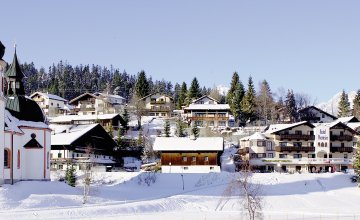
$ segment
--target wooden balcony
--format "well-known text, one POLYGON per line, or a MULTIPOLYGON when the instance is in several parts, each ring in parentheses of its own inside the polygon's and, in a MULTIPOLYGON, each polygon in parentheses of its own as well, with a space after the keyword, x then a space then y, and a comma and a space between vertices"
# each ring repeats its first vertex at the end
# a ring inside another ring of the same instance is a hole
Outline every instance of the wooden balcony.
POLYGON ((306 141, 311 140, 315 140, 315 136, 314 135, 310 135, 296 134, 285 134, 281 135, 278 136, 280 136, 280 140, 304 140, 306 141))
POLYGON ((50 161, 52 163, 72 163, 74 162, 73 159, 74 158, 51 158, 50 161))
POLYGON ((333 152, 338 152, 342 153, 346 152, 348 153, 352 153, 354 149, 353 147, 330 147, 330 152, 335 153, 333 152))
POLYGON ((191 120, 194 121, 228 121, 229 119, 229 117, 212 116, 211 116, 193 116, 188 118, 191 120))
POLYGON ((150 104, 166 104, 166 101, 150 101, 150 104))
POLYGON ((149 109, 144 109, 148 112, 167 112, 171 111, 170 107, 165 106, 161 106, 157 107, 153 106, 149 109))
POLYGON ((349 135, 341 135, 343 136, 337 135, 331 135, 331 138, 330 136, 331 141, 351 141, 353 140, 353 136, 349 135))
POLYGON ((315 151, 315 147, 300 147, 288 146, 284 147, 280 146, 276 146, 275 149, 276 152, 311 152, 315 151))

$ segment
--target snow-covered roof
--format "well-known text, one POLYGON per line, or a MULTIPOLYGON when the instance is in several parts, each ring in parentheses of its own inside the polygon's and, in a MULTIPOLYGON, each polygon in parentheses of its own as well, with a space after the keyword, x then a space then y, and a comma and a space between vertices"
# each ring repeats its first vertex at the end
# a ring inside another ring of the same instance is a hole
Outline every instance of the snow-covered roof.
POLYGON ((107 97, 117 99, 124 99, 122 100, 126 99, 121 96, 112 94, 109 94, 97 92, 93 94, 97 96, 100 95, 104 97, 107 97))
POLYGON ((5 110, 4 115, 5 128, 3 128, 7 131, 11 131, 19 133, 23 133, 20 127, 42 128, 49 128, 49 127, 46 123, 42 122, 25 121, 17 119, 16 117, 12 116, 10 112, 7 110, 5 110))
POLYGON ((241 141, 256 140, 265 140, 267 139, 265 135, 259 132, 254 133, 253 135, 245 137, 240 139, 241 141))
POLYGON ((100 114, 98 115, 64 115, 55 117, 51 119, 50 120, 51 123, 69 122, 74 121, 80 121, 95 120, 100 119, 98 120, 103 120, 112 119, 120 114, 100 114))
POLYGON ((214 101, 214 103, 215 101, 217 105, 218 101, 217 100, 213 98, 208 95, 205 95, 191 102, 194 103, 195 103, 205 98, 207 98, 214 101))
POLYGON ((342 117, 337 119, 336 122, 341 122, 345 124, 349 123, 351 120, 355 119, 355 121, 359 121, 355 118, 357 117, 351 116, 347 117, 342 117))
POLYGON ((91 157, 91 158, 84 160, 83 160, 80 162, 89 163, 105 164, 112 164, 116 163, 116 162, 110 159, 106 158, 97 158, 91 157))
MULTIPOLYGON (((310 123, 306 121, 302 121, 300 122, 289 124, 276 124, 270 125, 268 129, 267 129, 265 133, 271 134, 277 132, 288 129, 292 128, 305 124, 310 124, 310 123)), ((313 127, 312 124, 311 126, 313 127)))
POLYGON ((199 137, 196 139, 192 139, 188 137, 156 137, 153 147, 154 151, 222 151, 223 149, 223 138, 221 137, 199 137))
POLYGON ((49 99, 62 101, 66 102, 69 101, 59 96, 53 94, 38 92, 36 92, 31 95, 29 96, 32 98, 36 95, 40 95, 44 97, 49 99))
POLYGON ((230 110, 230 106, 227 104, 190 104, 189 107, 185 108, 185 110, 230 110))
POLYGON ((64 104, 64 108, 62 109, 67 110, 69 111, 74 109, 76 107, 72 106, 74 105, 64 104))
POLYGON ((360 122, 352 122, 350 123, 349 123, 346 125, 354 130, 358 129, 360 126, 360 122))
POLYGON ((170 96, 164 93, 156 92, 158 93, 153 93, 143 97, 138 100, 143 100, 154 95, 164 96, 169 98, 169 99, 173 100, 173 97, 170 96))
POLYGON ((53 131, 52 135, 51 136, 51 145, 70 145, 79 138, 98 125, 99 124, 81 125, 53 125, 53 124, 49 126, 53 131))

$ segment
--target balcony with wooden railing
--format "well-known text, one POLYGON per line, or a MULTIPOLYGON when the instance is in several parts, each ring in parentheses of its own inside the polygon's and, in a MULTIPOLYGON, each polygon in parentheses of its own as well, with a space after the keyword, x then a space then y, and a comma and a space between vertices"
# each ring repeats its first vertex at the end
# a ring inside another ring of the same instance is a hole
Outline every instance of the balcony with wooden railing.
POLYGON ((311 152, 315 151, 315 147, 304 147, 288 146, 276 146, 275 149, 276 152, 311 152))
POLYGON ((229 120, 229 117, 225 116, 213 115, 202 115, 200 116, 190 116, 189 119, 193 121, 225 121, 229 120))
POLYGON ((275 164, 273 165, 282 164, 308 164, 306 165, 313 164, 344 164, 344 165, 348 164, 352 164, 353 160, 352 159, 342 158, 308 158, 304 157, 306 158, 298 158, 294 159, 280 158, 281 159, 273 158, 254 159, 250 159, 250 164, 253 165, 258 165, 275 164))
POLYGON ((346 152, 348 153, 352 153, 354 149, 353 147, 330 147, 330 152, 334 153, 335 152, 345 153, 346 152))
POLYGON ((331 141, 351 141, 353 140, 353 136, 349 135, 331 135, 330 137, 331 141))
POLYGON ((305 141, 310 140, 315 140, 315 136, 313 135, 297 134, 280 134, 282 135, 278 135, 280 136, 280 140, 307 140, 305 141))
POLYGON ((150 104, 166 104, 166 101, 162 100, 163 101, 159 100, 152 100, 151 99, 150 104))
POLYGON ((151 106, 151 108, 149 109, 145 109, 146 111, 151 112, 156 112, 154 111, 159 112, 167 112, 171 111, 170 107, 168 106, 151 106))

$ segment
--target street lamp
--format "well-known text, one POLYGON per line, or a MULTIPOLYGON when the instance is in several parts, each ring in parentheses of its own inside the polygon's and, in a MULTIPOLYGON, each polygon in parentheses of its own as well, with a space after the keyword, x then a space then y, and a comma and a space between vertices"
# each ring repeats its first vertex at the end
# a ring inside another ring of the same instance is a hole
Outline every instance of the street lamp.
POLYGON ((182 174, 181 172, 182 181, 183 191, 184 189, 184 182, 183 173, 184 167, 182 167, 182 174))

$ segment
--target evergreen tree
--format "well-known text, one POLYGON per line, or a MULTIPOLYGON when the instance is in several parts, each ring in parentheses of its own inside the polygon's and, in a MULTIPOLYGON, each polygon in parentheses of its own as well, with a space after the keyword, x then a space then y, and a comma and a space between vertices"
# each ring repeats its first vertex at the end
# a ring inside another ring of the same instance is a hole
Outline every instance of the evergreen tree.
POLYGON ((123 148, 123 136, 124 132, 123 134, 123 129, 118 129, 118 132, 117 137, 118 135, 117 142, 117 146, 121 148, 122 146, 123 148))
POLYGON ((57 79, 53 79, 53 83, 52 81, 50 88, 49 89, 49 93, 52 94, 56 95, 60 95, 59 92, 59 84, 57 79))
POLYGON ((210 94, 209 93, 208 89, 204 86, 200 91, 201 95, 200 97, 203 96, 210 94))
POLYGON ((292 90, 288 90, 288 91, 285 102, 285 112, 290 121, 291 122, 295 122, 297 119, 297 112, 295 98, 294 94, 292 90))
POLYGON ((251 122, 256 119, 256 101, 254 84, 253 83, 252 78, 250 75, 248 82, 248 89, 242 101, 241 106, 242 112, 244 113, 244 117, 245 121, 249 121, 251 122))
POLYGON ((75 187, 76 182, 75 169, 73 165, 71 164, 72 165, 68 165, 66 171, 65 175, 65 179, 67 184, 73 187, 75 187))
POLYGON ((124 125, 123 126, 125 131, 127 131, 129 128, 128 124, 129 122, 129 116, 128 111, 126 106, 124 109, 124 111, 122 117, 124 121, 124 125))
POLYGON ((260 86, 260 90, 257 98, 258 110, 258 114, 261 120, 262 119, 267 125, 267 121, 272 120, 272 112, 274 105, 274 103, 270 87, 267 81, 265 80, 263 80, 260 86))
POLYGON ((344 90, 343 90, 341 95, 338 107, 338 117, 345 117, 350 116, 350 104, 348 99, 348 95, 346 94, 344 90))
POLYGON ((241 82, 239 82, 236 86, 236 90, 234 91, 234 95, 232 99, 232 106, 230 107, 231 111, 233 114, 237 122, 238 121, 243 121, 243 114, 241 110, 241 103, 244 97, 244 90, 243 86, 241 82))
POLYGON ((144 71, 142 71, 138 74, 138 78, 136 82, 135 89, 136 96, 141 98, 146 96, 149 95, 150 90, 149 89, 149 84, 147 80, 146 75, 144 71))
POLYGON ((181 86, 181 88, 178 101, 177 105, 177 109, 181 109, 181 107, 185 105, 185 103, 187 95, 187 86, 185 82, 183 82, 181 86))
POLYGON ((188 94, 188 100, 190 104, 193 100, 194 100, 201 97, 201 93, 200 88, 198 81, 196 77, 195 76, 191 83, 188 94))
POLYGON ((239 76, 237 72, 234 72, 232 78, 231 85, 230 83, 230 88, 227 94, 226 99, 232 113, 237 121, 241 121, 245 120, 244 115, 242 112, 241 101, 242 103, 245 94, 244 87, 242 83, 239 79, 239 76))
POLYGON ((360 119, 360 90, 358 90, 356 96, 354 97, 353 104, 353 116, 357 117, 356 118, 360 119))
MULTIPOLYGON (((357 179, 359 183, 360 181, 360 141, 358 141, 356 151, 353 157, 353 165, 355 173, 357 175, 357 179)), ((360 188, 360 183, 358 185, 360 188)))
POLYGON ((180 120, 177 121, 177 126, 176 135, 179 137, 185 137, 184 128, 184 123, 180 120))
POLYGON ((232 78, 232 79, 229 90, 227 94, 227 95, 226 99, 228 104, 229 104, 230 108, 232 108, 232 112, 234 114, 233 110, 235 110, 235 109, 231 107, 233 106, 233 98, 235 95, 235 90, 238 89, 238 85, 240 81, 239 80, 239 76, 237 72, 234 72, 232 78))
POLYGON ((179 101, 178 103, 179 99, 181 88, 180 84, 176 83, 174 87, 174 90, 173 97, 176 109, 179 109, 177 108, 179 103, 179 101))
POLYGON ((191 132, 192 130, 192 134, 195 138, 195 139, 199 137, 200 131, 196 124, 194 122, 194 127, 193 125, 191 132))
POLYGON ((170 121, 169 120, 165 120, 164 129, 164 133, 165 137, 170 137, 170 121))

